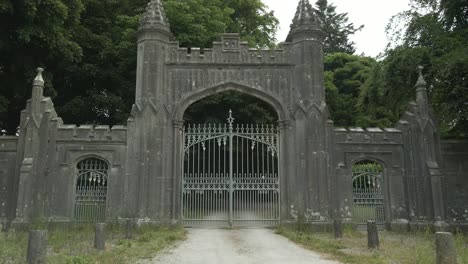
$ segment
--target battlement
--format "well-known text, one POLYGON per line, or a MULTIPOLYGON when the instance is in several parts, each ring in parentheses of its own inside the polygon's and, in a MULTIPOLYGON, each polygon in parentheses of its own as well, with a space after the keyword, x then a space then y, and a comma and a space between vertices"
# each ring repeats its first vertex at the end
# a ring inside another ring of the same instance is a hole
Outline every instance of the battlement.
POLYGON ((222 41, 213 42, 213 48, 208 49, 192 48, 191 49, 180 47, 178 42, 172 42, 170 45, 167 60, 168 64, 224 64, 228 63, 241 64, 290 64, 291 62, 289 48, 289 44, 282 44, 281 49, 257 49, 249 48, 248 43, 241 40, 238 34, 224 34, 222 40, 222 41))
POLYGON ((99 141, 104 141, 125 142, 127 139, 127 128, 124 126, 113 126, 113 127, 98 125, 100 126, 86 125, 82 125, 77 127, 76 125, 63 125, 58 127, 57 136, 57 140, 62 140, 64 141, 69 140, 73 141, 74 140, 99 141))
POLYGON ((18 138, 17 136, 0 136, 0 152, 4 152, 15 151, 17 150, 18 138))
POLYGON ((354 128, 334 128, 336 142, 343 144, 343 143, 352 144, 356 143, 363 144, 402 144, 403 140, 401 131, 397 129, 393 128, 386 128, 383 130, 379 128, 369 128, 365 129, 358 127, 354 128))

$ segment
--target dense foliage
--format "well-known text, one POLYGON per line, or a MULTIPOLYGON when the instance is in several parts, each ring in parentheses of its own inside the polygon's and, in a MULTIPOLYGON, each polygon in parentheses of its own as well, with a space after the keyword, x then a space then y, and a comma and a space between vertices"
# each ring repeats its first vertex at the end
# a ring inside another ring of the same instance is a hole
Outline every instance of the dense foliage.
POLYGON ((334 123, 340 126, 352 126, 356 125, 358 120, 367 114, 362 112, 358 105, 358 99, 361 94, 361 89, 366 82, 373 68, 377 63, 374 59, 367 57, 363 57, 342 53, 333 53, 325 57, 325 78, 326 98, 334 123))
MULTIPOLYGON (((45 94, 53 98, 57 111, 66 123, 77 123, 124 124, 129 114, 134 98, 136 54, 136 34, 139 19, 148 1, 139 0, 104 1, 98 0, 0 0, 0 127, 7 129, 9 133, 14 133, 19 122, 19 115, 31 93, 31 81, 35 74, 35 68, 39 66, 46 68, 46 85, 45 94)), ((193 47, 207 47, 225 32, 237 32, 253 46, 263 47, 274 45, 278 21, 260 0, 165 0, 164 4, 173 32, 182 46, 193 47)))
MULTIPOLYGON (((31 81, 35 74, 34 69, 40 65, 49 65, 47 79, 53 78, 50 73, 56 71, 65 65, 75 64, 82 58, 83 54, 82 46, 73 39, 73 29, 80 24, 80 16, 84 8, 83 0, 45 0, 41 1, 31 0, 14 1, 10 0, 0 0, 0 125, 9 129, 9 132, 14 132, 18 123, 20 110, 24 109, 26 99, 30 96, 31 81)), ((55 97, 56 92, 48 81, 46 93, 55 97)))
POLYGON ((251 96, 232 91, 228 91, 208 97, 191 105, 185 113, 184 119, 190 123, 226 123, 226 120, 229 115, 229 110, 232 110, 236 125, 237 124, 274 124, 278 119, 277 113, 269 104, 251 96))
POLYGON ((390 27, 403 24, 403 30, 392 31, 395 43, 399 44, 387 50, 385 59, 381 64, 381 68, 373 78, 379 81, 374 84, 372 89, 382 90, 385 96, 385 106, 393 111, 392 115, 396 116, 404 110, 408 102, 414 98, 414 89, 410 89, 417 78, 417 65, 425 66, 425 76, 428 83, 431 101, 436 115, 440 123, 439 128, 442 134, 447 137, 468 137, 468 131, 468 70, 468 2, 463 0, 412 0, 413 8, 395 17, 390 27))
POLYGON ((418 65, 424 66, 424 76, 428 83, 430 99, 436 116, 439 122, 439 129, 443 137, 468 137, 468 131, 468 63, 468 2, 461 0, 411 0, 412 6, 410 10, 395 16, 389 25, 389 34, 392 40, 382 59, 378 62, 372 59, 344 54, 329 54, 325 60, 327 99, 335 124, 341 126, 386 127, 393 126, 408 107, 408 103, 415 98, 415 90, 414 86, 418 77, 418 65))

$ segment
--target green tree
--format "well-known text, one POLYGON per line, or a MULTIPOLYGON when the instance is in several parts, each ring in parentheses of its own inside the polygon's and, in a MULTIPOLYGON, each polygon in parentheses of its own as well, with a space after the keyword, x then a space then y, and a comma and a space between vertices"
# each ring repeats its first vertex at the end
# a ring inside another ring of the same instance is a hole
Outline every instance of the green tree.
POLYGON ((355 126, 360 115, 365 115, 358 106, 358 99, 361 92, 362 88, 370 76, 373 68, 377 62, 372 58, 353 55, 345 53, 334 53, 326 56, 324 61, 325 69, 325 78, 326 100, 330 110, 332 118, 337 126, 355 126))
POLYGON ((278 119, 276 111, 267 103, 260 100, 255 97, 239 93, 239 92, 228 91, 226 92, 207 97, 203 100, 196 102, 187 109, 184 116, 184 120, 189 123, 197 124, 204 123, 225 123, 230 109, 231 111, 232 109, 236 124, 275 124, 278 119))
POLYGON ((324 53, 329 54, 337 52, 342 52, 352 54, 354 54, 355 50, 355 43, 348 38, 355 33, 361 30, 364 26, 355 27, 354 24, 349 22, 348 15, 347 13, 337 13, 336 8, 333 4, 329 3, 328 0, 318 0, 316 4, 318 11, 319 16, 322 22, 322 28, 326 36, 324 43, 324 53))
POLYGON ((468 82, 466 78, 468 74, 468 31, 467 22, 468 2, 457 0, 412 0, 413 6, 411 10, 398 15, 390 26, 404 22, 405 26, 402 31, 393 32, 393 38, 401 41, 401 45, 387 51, 384 62, 384 80, 386 89, 392 93, 388 102, 395 102, 400 96, 400 103, 388 106, 401 114, 408 100, 414 97, 414 89, 412 89, 417 77, 417 64, 426 66, 425 71, 426 79, 430 87, 430 96, 434 110, 439 120, 439 128, 443 136, 450 137, 468 137, 468 82))
POLYGON ((165 0, 164 4, 169 21, 171 25, 171 30, 182 46, 189 47, 210 47, 213 41, 219 38, 222 33, 226 32, 226 30, 231 21, 230 15, 234 13, 233 9, 223 4, 221 0, 165 0))
POLYGON ((227 32, 239 32, 243 40, 248 41, 250 46, 262 48, 267 47, 274 47, 276 40, 276 34, 279 22, 275 16, 273 11, 268 11, 266 5, 260 0, 225 0, 224 2, 225 6, 235 11, 230 15, 231 21, 228 25, 227 32))
POLYGON ((81 60, 82 52, 80 45, 73 40, 73 29, 79 22, 80 15, 83 9, 83 2, 79 0, 44 0, 40 1, 30 0, 17 1, 7 0, 0 0, 0 98, 1 126, 6 128, 9 133, 14 133, 18 124, 20 111, 24 108, 26 100, 30 95, 31 81, 35 74, 35 67, 40 66, 47 66, 48 74, 44 77, 48 80, 45 92, 50 95, 55 95, 55 91, 50 81, 54 78, 50 73, 56 71, 65 64, 72 64, 81 60))
POLYGON ((58 96, 53 99, 58 112, 65 122, 80 124, 90 123, 109 124, 123 124, 128 117, 134 98, 136 54, 136 34, 140 16, 143 12, 147 1, 141 0, 111 1, 85 0, 85 9, 81 16, 81 23, 75 27, 75 33, 73 37, 83 50, 83 59, 78 63, 67 64, 59 71, 55 71, 54 85, 58 91, 58 96))
POLYGON ((383 80, 383 72, 381 63, 375 63, 370 73, 368 78, 361 87, 361 90, 358 98, 357 105, 358 110, 360 113, 355 122, 362 127, 389 127, 393 126, 394 122, 397 118, 395 115, 392 115, 392 109, 387 108, 385 92, 386 92, 383 80))
MULTIPOLYGON (((136 53, 136 33, 138 29, 138 22, 145 9, 148 0, 130 0, 112 1, 90 0, 26 0, 22 1, 0 0, 0 128, 7 126, 10 133, 14 132, 19 122, 19 114, 30 94, 32 80, 37 66, 44 66, 46 70, 46 96, 52 96, 58 113, 68 123, 82 124, 87 123, 111 124, 125 123, 134 100, 136 53)), ((208 47, 226 31, 238 31, 251 45, 272 46, 275 39, 274 34, 278 23, 272 12, 268 12, 260 0, 250 1, 190 0, 164 0, 166 12, 175 36, 182 46, 195 47, 208 47)))
POLYGON ((259 0, 229 0, 225 1, 219 0, 165 0, 164 3, 167 15, 171 25, 171 30, 182 46, 193 47, 211 47, 213 41, 218 40, 222 34, 228 32, 235 33, 239 33, 243 39, 249 42, 250 46, 255 47, 262 47, 273 46, 276 40, 275 36, 279 23, 272 11, 268 12, 266 5, 259 0))

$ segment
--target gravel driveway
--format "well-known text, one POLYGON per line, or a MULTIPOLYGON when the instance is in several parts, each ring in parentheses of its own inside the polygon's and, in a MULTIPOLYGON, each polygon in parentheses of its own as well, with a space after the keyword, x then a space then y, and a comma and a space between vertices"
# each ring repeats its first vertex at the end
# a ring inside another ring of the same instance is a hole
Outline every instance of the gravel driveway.
POLYGON ((138 263, 144 264, 307 264, 340 264, 338 262, 326 260, 318 254, 300 247, 282 236, 275 234, 273 230, 263 229, 248 229, 234 230, 212 229, 189 229, 188 240, 181 242, 174 248, 164 252, 151 260, 145 260, 138 263))

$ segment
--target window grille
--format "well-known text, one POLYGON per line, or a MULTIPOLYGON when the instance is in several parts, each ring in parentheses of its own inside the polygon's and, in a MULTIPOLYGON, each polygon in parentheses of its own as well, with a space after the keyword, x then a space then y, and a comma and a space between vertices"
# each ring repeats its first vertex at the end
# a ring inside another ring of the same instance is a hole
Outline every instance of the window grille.
POLYGON ((365 225, 368 220, 374 220, 379 225, 383 225, 385 222, 384 197, 383 174, 383 166, 380 164, 373 161, 360 161, 362 162, 355 163, 352 168, 353 186, 353 220, 359 225, 365 225))
POLYGON ((77 164, 77 175, 75 201, 74 220, 80 222, 101 222, 105 220, 106 210, 106 204, 108 180, 108 164, 103 160, 95 158, 89 158, 82 161, 77 164))

